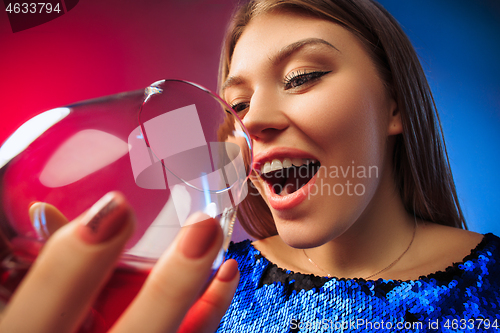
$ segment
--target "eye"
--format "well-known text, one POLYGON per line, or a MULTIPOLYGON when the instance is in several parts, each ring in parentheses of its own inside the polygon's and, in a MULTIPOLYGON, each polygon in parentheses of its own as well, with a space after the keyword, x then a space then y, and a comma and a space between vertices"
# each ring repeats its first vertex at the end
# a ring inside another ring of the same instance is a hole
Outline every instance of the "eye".
POLYGON ((231 105, 231 108, 238 114, 239 114, 247 109, 249 109, 248 108, 250 104, 249 102, 239 102, 241 103, 236 103, 231 105))
POLYGON ((287 75, 284 79, 284 89, 287 90, 299 87, 307 83, 310 83, 314 81, 331 72, 332 71, 316 71, 308 72, 304 70, 302 71, 295 71, 287 75))

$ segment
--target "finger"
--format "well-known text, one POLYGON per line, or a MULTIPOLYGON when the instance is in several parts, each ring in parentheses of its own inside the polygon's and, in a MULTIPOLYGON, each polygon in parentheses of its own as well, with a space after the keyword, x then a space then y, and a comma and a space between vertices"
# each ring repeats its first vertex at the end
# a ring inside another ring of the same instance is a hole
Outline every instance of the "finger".
POLYGON ((42 238, 46 240, 53 234, 61 227, 65 225, 69 222, 68 220, 57 208, 50 204, 41 202, 35 202, 30 206, 29 210, 29 214, 31 222, 35 229, 38 235, 42 238))
POLYGON ((204 214, 198 213, 188 219, 189 226, 181 228, 180 233, 172 245, 162 256, 152 271, 140 293, 121 317, 116 325, 112 328, 112 332, 141 332, 146 324, 150 333, 159 332, 176 332, 184 316, 201 292, 212 272, 212 264, 217 255, 222 244, 222 231, 217 221, 204 214))
POLYGON ((80 220, 68 224, 61 228, 50 238, 8 305, 0 326, 0 332, 70 332, 76 329, 87 313, 89 307, 112 270, 127 240, 133 234, 134 220, 130 208, 123 196, 116 193, 110 193, 97 202, 80 220))
POLYGON ((234 258, 225 262, 220 268, 216 276, 208 288, 204 293, 191 308, 185 317, 177 333, 189 333, 193 332, 200 333, 213 333, 217 328, 231 301, 239 281, 238 265, 234 258))

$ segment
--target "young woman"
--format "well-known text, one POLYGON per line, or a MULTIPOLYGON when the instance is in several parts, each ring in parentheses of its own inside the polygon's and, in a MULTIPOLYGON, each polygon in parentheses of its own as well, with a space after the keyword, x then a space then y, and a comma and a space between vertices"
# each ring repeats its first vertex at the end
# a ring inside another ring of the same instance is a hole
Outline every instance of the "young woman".
POLYGON ((219 332, 271 332, 320 331, 420 330, 485 329, 480 320, 487 319, 488 324, 500 326, 499 265, 500 239, 490 234, 482 235, 467 231, 456 193, 432 96, 414 49, 396 21, 378 4, 369 0, 256 0, 242 7, 235 15, 227 36, 221 62, 221 95, 237 112, 251 135, 254 149, 252 192, 241 206, 240 220, 247 231, 258 240, 232 245, 228 257, 238 260, 241 278, 236 294, 219 328, 219 332))
MULTIPOLYGON (((370 0, 261 0, 246 4, 235 16, 226 41, 221 68, 221 93, 239 114, 252 136, 255 157, 251 191, 241 208, 240 220, 255 240, 231 245, 228 257, 238 260, 240 279, 234 259, 226 261, 205 293, 196 301, 223 237, 214 219, 201 222, 205 230, 185 228, 173 246, 158 263, 140 293, 111 331, 116 332, 174 332, 180 326, 183 332, 218 332, 449 331, 496 331, 500 323, 500 269, 498 265, 500 240, 491 234, 481 235, 467 231, 455 191, 432 97, 414 51, 405 35, 386 11, 370 0)), ((122 195, 108 195, 116 210, 107 215, 99 213, 99 202, 93 210, 102 215, 102 227, 91 237, 87 222, 95 218, 86 213, 70 224, 54 209, 47 207, 47 222, 61 227, 51 238, 2 315, 0 327, 1 332, 71 332, 80 325, 93 298, 106 279, 134 226, 133 216, 122 195)))

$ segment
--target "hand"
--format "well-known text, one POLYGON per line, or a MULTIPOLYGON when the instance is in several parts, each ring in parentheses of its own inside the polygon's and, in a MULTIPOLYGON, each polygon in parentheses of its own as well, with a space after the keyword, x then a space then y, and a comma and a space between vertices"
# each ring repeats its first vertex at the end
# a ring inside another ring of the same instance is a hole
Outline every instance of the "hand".
MULTIPOLYGON (((124 246, 134 230, 135 222, 131 208, 121 194, 112 193, 105 196, 88 211, 68 224, 65 217, 52 206, 44 204, 34 204, 30 210, 32 216, 44 205, 47 226, 46 233, 50 237, 36 261, 12 298, 3 314, 0 323, 0 332, 73 332, 80 326, 94 300, 112 272, 124 246)), ((189 222, 202 221, 183 228, 172 245, 158 261, 138 295, 114 325, 110 332, 203 332, 213 332, 230 303, 239 279, 237 264, 234 260, 226 261, 203 293, 202 289, 211 273, 211 266, 222 243, 222 232, 217 221, 201 213, 191 217, 189 222)))

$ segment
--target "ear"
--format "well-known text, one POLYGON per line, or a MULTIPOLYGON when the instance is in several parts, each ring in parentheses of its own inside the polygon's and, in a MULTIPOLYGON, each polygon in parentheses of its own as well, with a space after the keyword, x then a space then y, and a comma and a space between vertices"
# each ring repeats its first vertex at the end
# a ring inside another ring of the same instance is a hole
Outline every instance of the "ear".
POLYGON ((389 116, 388 126, 387 130, 388 130, 387 134, 390 136, 400 134, 402 133, 403 127, 402 129, 401 113, 396 102, 392 99, 391 98, 388 118, 389 116))

